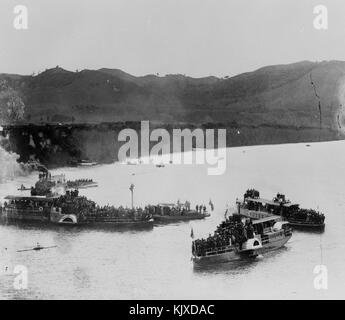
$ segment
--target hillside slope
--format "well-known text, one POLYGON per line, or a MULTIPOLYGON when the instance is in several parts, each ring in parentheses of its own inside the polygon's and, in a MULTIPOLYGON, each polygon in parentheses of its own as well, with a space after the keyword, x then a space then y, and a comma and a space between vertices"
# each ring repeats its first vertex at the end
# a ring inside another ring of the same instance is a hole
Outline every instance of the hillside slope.
POLYGON ((19 92, 25 104, 25 116, 27 122, 36 123, 42 122, 87 123, 149 120, 169 123, 180 122, 194 123, 217 122, 229 122, 241 125, 249 124, 254 125, 303 126, 318 127, 320 120, 319 100, 321 106, 322 126, 337 127, 338 123, 339 108, 341 109, 341 94, 345 72, 345 62, 333 61, 320 63, 302 62, 293 64, 264 67, 253 72, 246 73, 227 79, 209 77, 197 79, 180 75, 169 75, 162 77, 152 75, 136 77, 116 69, 85 70, 78 72, 70 72, 58 67, 34 76, 24 76, 1 74, 0 78, 8 81, 13 88, 19 92))
POLYGON ((36 76, 0 75, 0 79, 6 79, 21 95, 26 107, 25 114, 27 122, 36 123, 42 122, 87 123, 151 120, 162 122, 185 122, 190 123, 225 122, 238 124, 318 127, 320 122, 319 101, 321 106, 322 126, 337 128, 339 111, 342 104, 342 95, 345 71, 345 62, 331 61, 318 63, 308 62, 264 67, 253 72, 245 73, 228 79, 211 77, 197 79, 180 75, 169 75, 162 77, 152 75, 136 77, 116 69, 85 70, 78 72, 72 72, 59 68, 50 69, 36 76))

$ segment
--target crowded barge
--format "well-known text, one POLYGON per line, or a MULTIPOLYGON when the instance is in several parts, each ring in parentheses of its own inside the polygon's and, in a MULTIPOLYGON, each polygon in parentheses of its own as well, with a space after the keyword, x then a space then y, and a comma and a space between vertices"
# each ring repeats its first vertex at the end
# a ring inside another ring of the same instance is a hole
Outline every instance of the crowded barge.
POLYGON ((152 205, 148 206, 149 213, 153 215, 154 220, 160 223, 166 223, 183 221, 194 220, 200 220, 210 216, 210 214, 207 210, 205 205, 196 205, 195 210, 191 209, 191 205, 189 201, 187 201, 183 204, 178 201, 177 204, 171 203, 161 203, 157 205, 152 205))

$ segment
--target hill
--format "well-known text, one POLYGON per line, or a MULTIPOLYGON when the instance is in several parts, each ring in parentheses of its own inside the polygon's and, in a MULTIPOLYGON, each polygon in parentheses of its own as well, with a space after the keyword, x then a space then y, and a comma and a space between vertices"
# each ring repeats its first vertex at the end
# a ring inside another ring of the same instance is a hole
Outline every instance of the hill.
POLYGON ((322 62, 312 62, 305 61, 293 64, 270 66, 225 79, 213 77, 193 78, 182 75, 171 75, 161 76, 151 75, 137 77, 116 69, 85 70, 78 72, 71 72, 58 67, 47 70, 35 76, 26 76, 1 74, 0 79, 6 79, 20 94, 25 105, 25 118, 27 122, 36 123, 72 122, 79 123, 89 123, 150 120, 161 122, 213 123, 224 122, 236 123, 240 126, 249 124, 258 126, 262 125, 306 127, 318 127, 320 120, 319 100, 321 108, 322 126, 329 128, 339 128, 338 119, 342 119, 342 94, 345 71, 345 62, 338 61, 322 62))

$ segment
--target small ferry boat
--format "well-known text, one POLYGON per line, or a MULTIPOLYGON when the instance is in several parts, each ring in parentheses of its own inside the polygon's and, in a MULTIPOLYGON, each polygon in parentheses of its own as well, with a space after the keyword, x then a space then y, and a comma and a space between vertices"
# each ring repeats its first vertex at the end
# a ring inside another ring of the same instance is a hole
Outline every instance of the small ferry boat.
POLYGON ((87 160, 81 160, 78 164, 78 166, 82 166, 86 167, 99 165, 98 164, 98 163, 93 161, 87 160))
POLYGON ((162 223, 177 222, 182 221, 197 220, 204 219, 210 215, 207 211, 205 206, 201 206, 196 209, 198 210, 193 210, 190 208, 190 204, 187 200, 186 204, 163 203, 153 206, 148 206, 149 211, 152 215, 155 221, 162 223))
POLYGON ((242 215, 252 218, 261 218, 269 216, 281 216, 283 220, 288 221, 292 227, 314 229, 322 230, 325 226, 324 219, 325 221, 325 216, 321 213, 311 209, 301 209, 298 204, 291 203, 290 201, 285 199, 285 195, 278 193, 276 197, 272 200, 264 199, 260 198, 259 191, 252 189, 246 191, 243 202, 237 200, 238 212, 242 215))
POLYGON ((195 264, 204 263, 229 262, 247 258, 254 258, 266 252, 278 249, 285 245, 291 237, 292 233, 288 222, 281 221, 280 217, 274 216, 253 220, 244 218, 244 223, 242 216, 235 213, 220 224, 215 232, 214 236, 209 235, 208 239, 194 240, 192 244, 192 259, 195 264))
POLYGON ((7 196, 5 199, 6 202, 0 211, 0 220, 3 222, 13 222, 17 221, 69 225, 86 225, 93 226, 97 225, 104 226, 144 226, 153 227, 153 218, 148 212, 141 209, 116 208, 111 206, 101 207, 97 206, 94 202, 84 197, 78 196, 77 191, 71 192, 67 191, 67 195, 50 197, 36 196, 25 197, 17 196, 7 196))
POLYGON ((86 160, 88 159, 81 160, 76 158, 72 158, 69 162, 70 166, 75 167, 82 166, 80 167, 85 167, 94 166, 98 165, 98 163, 94 161, 86 160))

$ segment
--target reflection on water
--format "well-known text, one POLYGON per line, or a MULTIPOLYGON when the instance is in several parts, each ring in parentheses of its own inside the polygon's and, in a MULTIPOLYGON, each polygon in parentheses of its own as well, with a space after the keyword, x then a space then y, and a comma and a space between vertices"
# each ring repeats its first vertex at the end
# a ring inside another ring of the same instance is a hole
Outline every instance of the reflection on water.
MULTIPOLYGON (((163 168, 147 165, 132 166, 117 164, 99 166, 92 168, 70 168, 54 170, 53 174, 64 173, 68 179, 90 178, 99 183, 99 187, 81 190, 82 194, 101 204, 130 206, 130 193, 128 189, 132 182, 135 186, 134 197, 136 205, 140 205, 189 200, 193 205, 208 204, 210 198, 215 205, 215 210, 207 220, 176 223, 167 225, 157 224, 151 229, 88 228, 77 226, 42 226, 35 224, 0 225, 0 245, 1 261, 8 266, 9 271, 0 275, 0 298, 5 299, 157 299, 166 298, 186 299, 299 298, 344 298, 343 287, 345 280, 345 244, 342 237, 345 227, 345 182, 341 173, 345 171, 345 142, 331 142, 310 144, 308 148, 303 144, 250 147, 229 149, 227 155, 227 172, 221 176, 207 176, 207 166, 167 165, 163 168), (195 237, 204 237, 213 232, 223 218, 226 206, 233 206, 237 197, 241 197, 247 188, 257 188, 263 197, 272 198, 278 191, 305 208, 318 208, 326 214, 326 228, 324 232, 296 231, 285 247, 250 260, 212 265, 193 266, 191 259, 191 244, 190 231, 192 227, 195 237), (24 265, 28 268, 29 284, 27 290, 15 290, 13 286, 14 275, 13 270, 16 265, 24 265), (329 290, 316 290, 313 285, 315 265, 327 265, 329 290), (58 246, 54 248, 38 251, 16 252, 21 249, 34 247, 38 241, 43 246, 58 246)), ((22 184, 29 186, 35 182, 37 176, 31 175, 0 184, 0 199, 9 194, 27 194, 16 189, 22 184)))
POLYGON ((232 274, 234 275, 240 272, 241 273, 245 273, 255 267, 258 262, 262 259, 261 255, 260 257, 248 259, 239 260, 228 262, 224 262, 216 264, 213 264, 209 262, 201 264, 194 264, 193 268, 195 272, 198 272, 206 274, 209 273, 223 273, 232 274))

